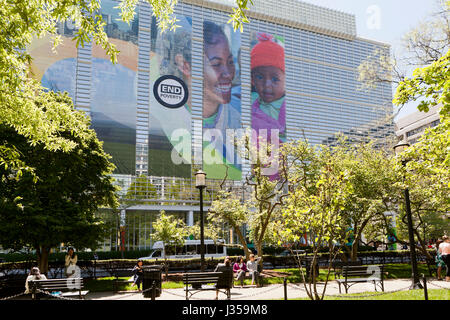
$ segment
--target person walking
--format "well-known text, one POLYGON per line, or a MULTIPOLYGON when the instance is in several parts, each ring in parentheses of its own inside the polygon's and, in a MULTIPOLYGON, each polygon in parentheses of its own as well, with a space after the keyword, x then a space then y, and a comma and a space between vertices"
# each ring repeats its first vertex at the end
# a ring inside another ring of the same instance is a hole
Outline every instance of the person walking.
POLYGON ((241 289, 243 286, 244 280, 247 270, 248 272, 247 266, 243 257, 241 255, 236 262, 233 267, 233 270, 236 275, 236 280, 241 282, 241 289))
POLYGON ((441 255, 442 259, 443 260, 445 264, 447 269, 445 278, 447 282, 450 282, 450 239, 447 235, 442 237, 443 242, 439 245, 439 249, 438 250, 441 255))
POLYGON ((77 256, 75 253, 73 248, 69 246, 68 251, 65 257, 65 274, 67 278, 73 277, 75 275, 75 271, 76 271, 74 267, 76 266, 77 262, 77 256))
POLYGON ((30 271, 30 272, 27 278, 26 277, 25 288, 25 294, 27 294, 31 293, 29 286, 29 281, 36 280, 47 280, 46 276, 44 274, 40 274, 40 271, 38 267, 33 267, 30 271))
POLYGON ((140 292, 141 290, 141 286, 143 282, 144 274, 143 266, 143 262, 142 260, 138 260, 136 265, 133 270, 134 276, 134 280, 133 287, 135 284, 140 292))
POLYGON ((250 258, 250 261, 247 262, 247 268, 252 278, 251 285, 254 285, 255 281, 257 285, 259 284, 258 282, 259 276, 258 265, 261 258, 262 257, 255 258, 255 254, 251 254, 249 258, 250 258))
POLYGON ((439 238, 436 242, 435 246, 436 254, 435 259, 437 270, 437 280, 441 281, 442 279, 443 281, 442 274, 442 267, 445 267, 445 263, 443 260, 441 255, 439 251, 439 246, 443 241, 440 239, 439 238))

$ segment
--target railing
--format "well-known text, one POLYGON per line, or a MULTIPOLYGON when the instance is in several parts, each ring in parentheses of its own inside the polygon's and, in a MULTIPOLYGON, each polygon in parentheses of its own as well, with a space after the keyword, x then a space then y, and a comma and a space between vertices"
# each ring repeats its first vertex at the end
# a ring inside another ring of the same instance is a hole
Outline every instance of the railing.
MULTIPOLYGON (((114 175, 117 185, 121 187, 120 195, 123 201, 131 203, 153 205, 199 205, 199 191, 195 186, 195 179, 171 177, 137 176, 132 176, 114 175)), ((210 204, 216 197, 221 188, 221 180, 206 180, 207 186, 203 195, 203 200, 206 205, 210 204)), ((249 193, 241 181, 233 181, 227 180, 222 187, 227 190, 232 190, 243 199, 249 198, 249 193)))

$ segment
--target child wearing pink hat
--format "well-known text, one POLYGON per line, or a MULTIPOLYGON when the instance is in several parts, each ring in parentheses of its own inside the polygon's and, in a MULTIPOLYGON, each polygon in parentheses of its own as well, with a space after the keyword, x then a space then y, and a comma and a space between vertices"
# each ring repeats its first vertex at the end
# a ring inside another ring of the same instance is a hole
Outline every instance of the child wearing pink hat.
MULTIPOLYGON (((253 48, 251 52, 251 78, 253 90, 252 95, 253 104, 251 110, 252 128, 259 136, 262 129, 267 130, 267 141, 271 144, 271 134, 272 130, 278 130, 280 144, 286 141, 286 113, 285 90, 285 57, 284 48, 279 44, 274 41, 272 36, 264 33, 257 34, 258 42, 253 48)), ((278 178, 278 175, 271 176, 271 180, 278 178)))
POLYGON ((280 134, 280 142, 284 142, 286 138, 286 115, 285 92, 285 59, 284 48, 273 40, 273 36, 263 33, 258 33, 258 42, 251 51, 251 76, 252 86, 257 91, 252 93, 252 127, 257 133, 261 129, 267 129, 269 140, 271 129, 278 129, 280 134))

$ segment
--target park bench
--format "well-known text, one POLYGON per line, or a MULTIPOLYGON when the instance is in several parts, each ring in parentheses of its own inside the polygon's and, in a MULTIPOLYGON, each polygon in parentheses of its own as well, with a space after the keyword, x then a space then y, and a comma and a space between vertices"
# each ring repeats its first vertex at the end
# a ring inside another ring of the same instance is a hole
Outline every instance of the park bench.
POLYGON ((119 292, 119 284, 124 283, 131 284, 129 283, 134 283, 134 279, 133 276, 134 276, 132 268, 116 268, 118 269, 114 269, 113 274, 114 278, 112 284, 113 282, 113 292, 115 293, 119 292), (127 279, 121 279, 119 278, 124 278, 122 277, 127 277, 127 279))
MULTIPOLYGON (((258 276, 256 280, 257 285, 258 287, 262 287, 263 285, 262 268, 260 264, 259 263, 257 268, 258 272, 258 276)), ((250 279, 252 278, 250 273, 248 270, 245 275, 240 281, 240 284, 243 288, 244 284, 244 279, 250 279)), ((234 283, 233 281, 233 285, 234 287, 234 283)))
POLYGON ((332 263, 332 266, 335 277, 335 279, 340 278, 342 275, 342 268, 345 266, 360 266, 362 265, 362 261, 358 260, 356 261, 336 261, 332 263))
POLYGON ((375 287, 375 291, 377 291, 377 286, 378 284, 384 293, 384 265, 371 265, 369 266, 342 266, 342 279, 336 279, 339 285, 339 291, 341 294, 341 283, 344 287, 347 294, 349 289, 353 285, 357 283, 364 283, 373 282, 375 287))
POLYGON ((229 271, 219 272, 209 272, 187 273, 183 273, 183 282, 185 286, 186 296, 186 301, 195 294, 202 291, 209 290, 218 290, 226 294, 229 301, 231 298, 231 289, 233 282, 233 272, 231 268, 229 271))
POLYGON ((41 291, 51 293, 57 291, 61 291, 60 296, 65 297, 78 297, 83 300, 88 293, 88 290, 83 290, 83 278, 64 278, 62 279, 33 280, 28 281, 29 287, 32 295, 32 299, 35 300, 39 297, 37 294, 41 291))

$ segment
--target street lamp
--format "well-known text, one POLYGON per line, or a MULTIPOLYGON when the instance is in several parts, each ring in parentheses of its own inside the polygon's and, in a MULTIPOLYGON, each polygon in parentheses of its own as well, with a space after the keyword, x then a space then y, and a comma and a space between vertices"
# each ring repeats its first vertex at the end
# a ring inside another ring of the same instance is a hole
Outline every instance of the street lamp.
MULTIPOLYGON (((423 289, 419 279, 417 264, 415 245, 413 226, 411 210, 410 203, 409 190, 407 186, 404 191, 405 195, 406 209, 408 228, 410 248, 410 253, 412 268, 412 284, 410 289, 423 289)), ((403 152, 410 146, 409 143, 404 140, 395 145, 394 148, 395 154, 398 156, 403 152)), ((402 165, 405 167, 408 160, 402 158, 402 165)))
POLYGON ((201 271, 204 271, 205 267, 204 259, 205 255, 204 234, 204 228, 203 207, 203 189, 206 188, 206 173, 201 170, 200 170, 195 173, 196 179, 196 188, 198 188, 200 192, 200 234, 201 266, 201 271))

